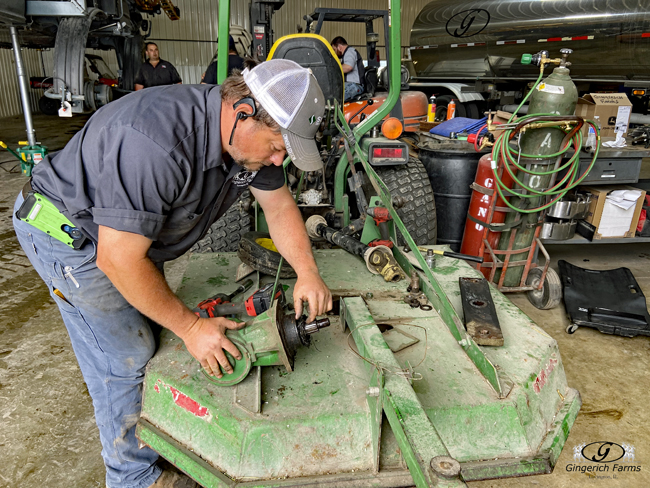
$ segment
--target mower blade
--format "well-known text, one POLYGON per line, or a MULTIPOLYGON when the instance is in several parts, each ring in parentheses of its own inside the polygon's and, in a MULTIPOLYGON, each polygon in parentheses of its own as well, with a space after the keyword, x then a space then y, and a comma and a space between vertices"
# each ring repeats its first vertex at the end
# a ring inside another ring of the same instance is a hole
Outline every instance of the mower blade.
POLYGON ((459 281, 463 310, 467 332, 475 341, 478 345, 489 346, 503 346, 504 340, 487 280, 483 278, 466 278, 460 277, 459 281))

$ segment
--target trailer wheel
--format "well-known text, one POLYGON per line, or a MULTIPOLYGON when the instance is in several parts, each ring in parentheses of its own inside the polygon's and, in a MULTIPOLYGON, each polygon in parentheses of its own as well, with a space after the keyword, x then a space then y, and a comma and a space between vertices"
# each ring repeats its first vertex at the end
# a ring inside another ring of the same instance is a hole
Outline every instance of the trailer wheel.
MULTIPOLYGON (((415 158, 410 158, 409 164, 401 166, 378 167, 374 168, 378 175, 387 187, 393 197, 398 196, 402 197, 406 202, 397 212, 411 236, 417 245, 435 244, 437 235, 437 218, 433 191, 431 187, 426 169, 420 160, 415 158)), ((404 245, 405 241, 400 232, 397 231, 398 245, 404 245)))
POLYGON ((144 44, 142 35, 137 34, 130 38, 126 38, 122 41, 118 43, 117 56, 119 65, 122 71, 121 84, 120 88, 127 90, 134 90, 134 82, 136 74, 143 62, 143 52, 144 44))
POLYGON ((219 219, 212 225, 205 236, 194 244, 190 251, 197 253, 220 252, 237 252, 239 245, 239 241, 242 235, 252 230, 252 219, 250 214, 243 207, 240 201, 231 206, 229 210, 219 219))
POLYGON ((466 109, 467 117, 474 119, 478 119, 477 120, 482 118, 480 112, 479 108, 477 104, 473 102, 469 102, 464 104, 466 109))
POLYGON ((61 105, 61 102, 55 99, 51 99, 45 96, 43 96, 39 99, 38 104, 40 112, 46 115, 53 116, 58 114, 58 111, 61 105))
MULTIPOLYGON (((101 11, 97 9, 91 9, 88 15, 83 17, 65 17, 59 22, 55 42, 53 61, 53 89, 54 93, 60 93, 63 83, 73 96, 83 96, 85 84, 84 80, 85 70, 85 52, 88 34, 92 21, 101 11)), ((82 113, 86 108, 82 100, 72 100, 72 113, 82 113)))
MULTIPOLYGON (((237 253, 240 260, 254 269, 266 274, 275 275, 279 266, 281 256, 275 247, 268 233, 256 232, 248 232, 241 237, 237 253)), ((282 269, 280 273, 280 278, 286 279, 295 278, 296 274, 292 267, 283 259, 282 269)))
POLYGON ((452 99, 453 99, 456 105, 455 113, 455 117, 466 117, 466 109, 464 105, 457 99, 451 95, 443 95, 436 98, 436 121, 445 121, 447 118, 447 110, 448 106, 452 99))
MULTIPOLYGON (((532 290, 527 292, 528 299, 535 307, 541 310, 547 310, 556 307, 560 303, 562 296, 562 283, 556 271, 549 267, 546 274, 542 288, 538 290, 532 290)), ((537 287, 539 285, 543 270, 539 267, 530 269, 526 282, 527 285, 537 287)))

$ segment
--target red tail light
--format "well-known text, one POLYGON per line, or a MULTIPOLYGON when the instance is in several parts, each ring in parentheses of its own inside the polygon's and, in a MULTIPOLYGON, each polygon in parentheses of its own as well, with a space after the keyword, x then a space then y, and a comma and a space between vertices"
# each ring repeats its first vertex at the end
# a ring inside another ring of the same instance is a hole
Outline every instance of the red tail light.
POLYGON ((408 163, 409 157, 408 148, 405 143, 398 141, 390 141, 386 140, 384 141, 371 143, 368 149, 370 165, 398 165, 408 163))
POLYGON ((403 159, 403 148, 390 148, 374 147, 372 155, 373 159, 403 159))

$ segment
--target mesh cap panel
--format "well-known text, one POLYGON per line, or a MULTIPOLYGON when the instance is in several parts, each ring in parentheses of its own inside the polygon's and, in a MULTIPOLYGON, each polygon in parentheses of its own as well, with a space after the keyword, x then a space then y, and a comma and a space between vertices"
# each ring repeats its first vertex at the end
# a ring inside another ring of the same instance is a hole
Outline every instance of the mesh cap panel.
POLYGON ((274 60, 269 62, 262 63, 251 70, 246 69, 243 73, 244 80, 255 97, 269 114, 281 127, 286 129, 292 122, 301 105, 308 90, 311 72, 291 60, 274 60))

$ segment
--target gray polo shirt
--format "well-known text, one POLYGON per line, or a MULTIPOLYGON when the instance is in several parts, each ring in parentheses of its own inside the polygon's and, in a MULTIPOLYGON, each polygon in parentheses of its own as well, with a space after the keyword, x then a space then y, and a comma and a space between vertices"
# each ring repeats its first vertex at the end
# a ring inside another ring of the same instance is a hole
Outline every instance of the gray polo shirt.
POLYGON ((221 87, 212 85, 170 85, 134 92, 101 108, 60 152, 53 153, 34 168, 32 185, 35 190, 49 198, 71 221, 96 242, 99 225, 142 235, 154 241, 149 251, 149 257, 155 262, 171 260, 187 251, 249 186, 268 191, 280 188, 285 184, 282 167, 270 166, 251 173, 233 163, 228 154, 222 154, 220 134, 221 87))
POLYGON ((348 47, 342 58, 342 63, 352 67, 353 69, 345 75, 345 82, 360 84, 360 80, 359 71, 357 65, 357 61, 358 53, 353 47, 348 47))

